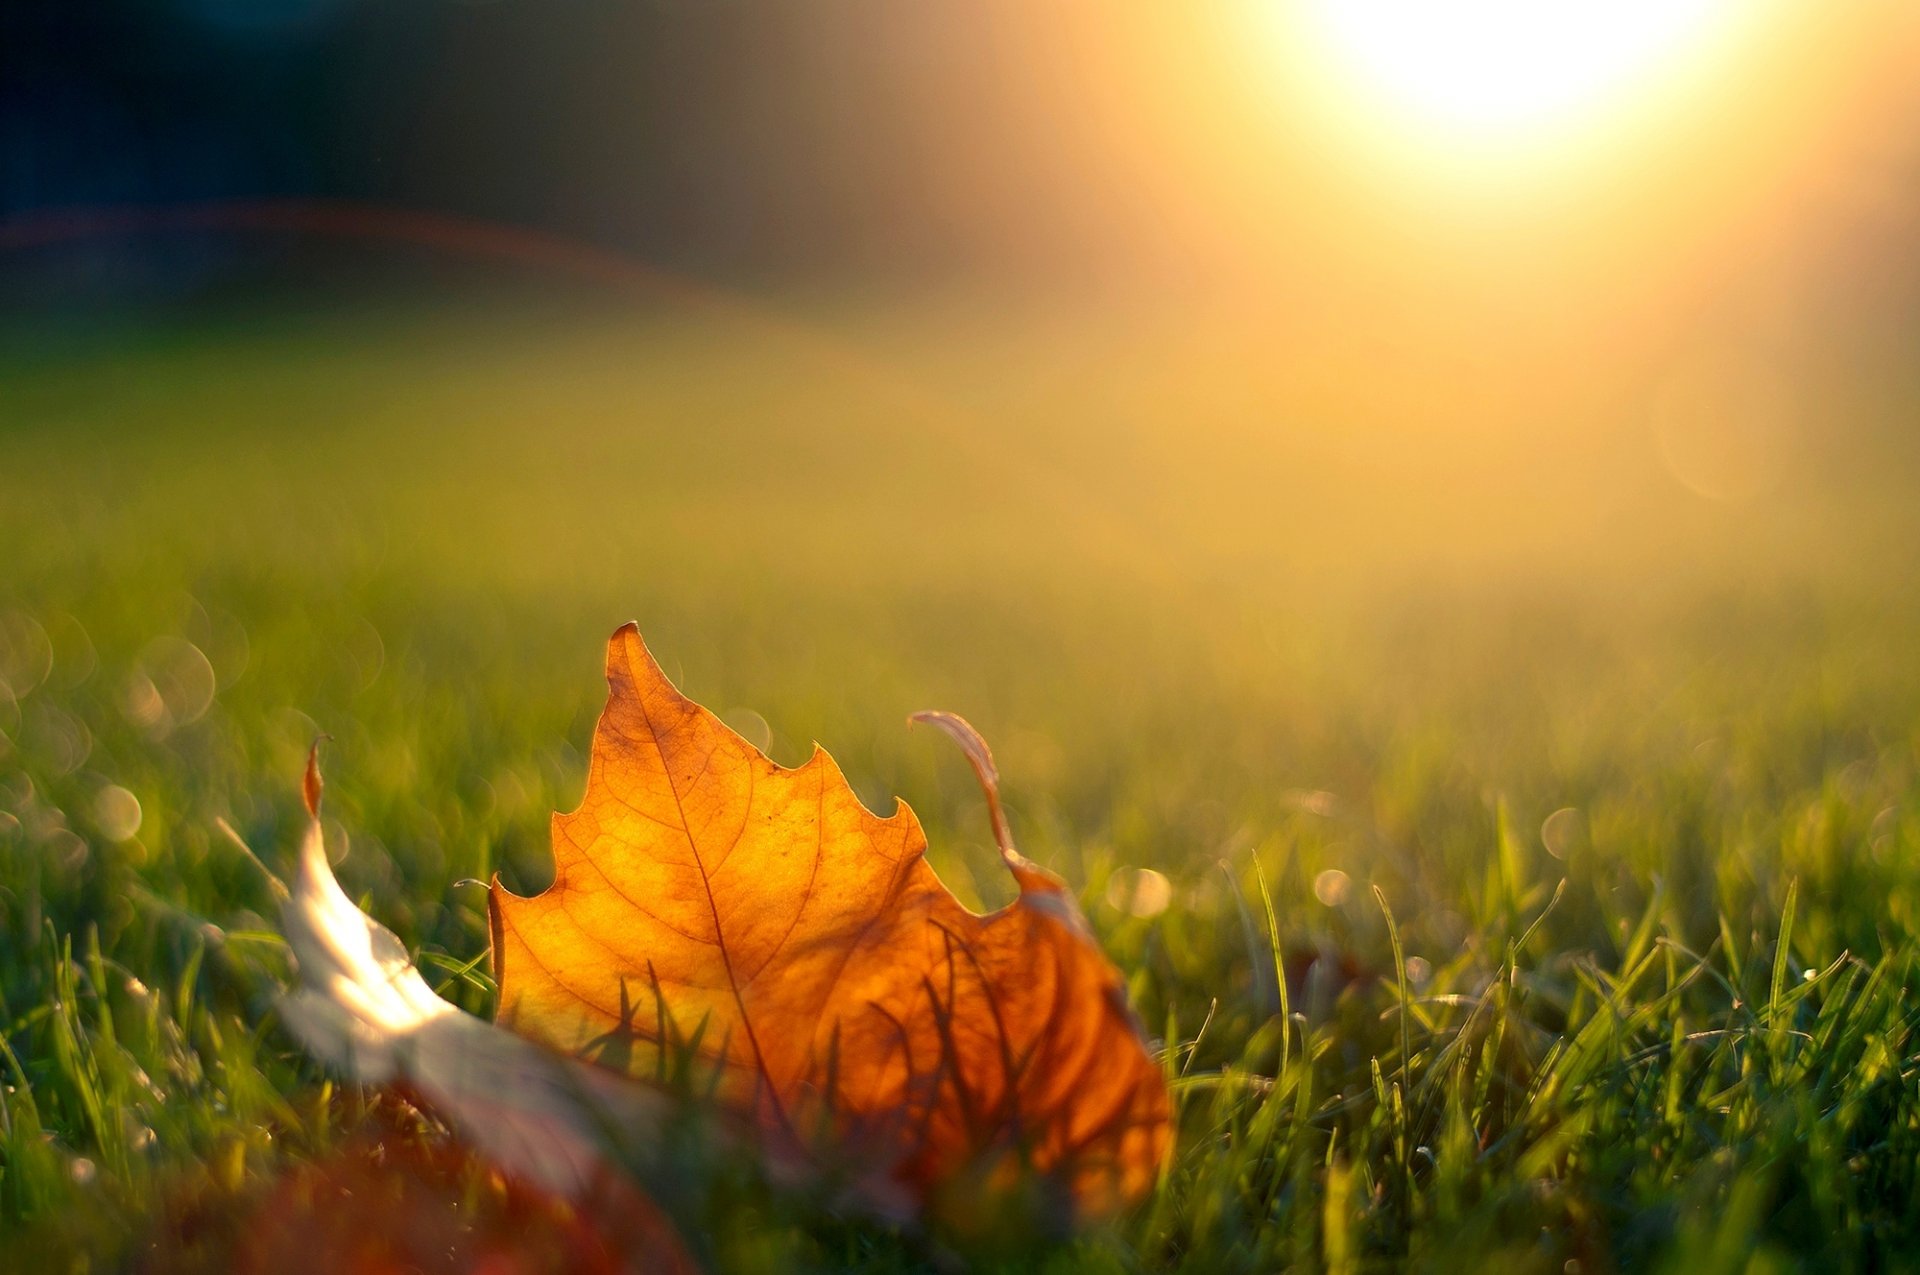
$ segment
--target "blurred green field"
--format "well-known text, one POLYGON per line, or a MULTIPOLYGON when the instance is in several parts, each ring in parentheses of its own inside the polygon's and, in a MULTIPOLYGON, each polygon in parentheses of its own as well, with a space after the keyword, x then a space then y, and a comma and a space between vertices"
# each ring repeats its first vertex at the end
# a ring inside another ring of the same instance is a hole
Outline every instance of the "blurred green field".
MULTIPOLYGON (((246 299, 115 322, 9 320, 0 350, 0 1241, 30 1269, 191 1268, 180 1200, 214 1198, 235 1215, 363 1119, 272 1024, 284 962, 263 880, 215 826, 224 818, 273 866, 289 863, 304 750, 323 731, 340 875, 469 1009, 489 1008, 484 976, 453 972, 485 949, 483 879, 543 885, 548 812, 579 800, 605 636, 631 618, 681 687, 789 764, 823 743, 871 806, 903 796, 927 824, 935 865, 963 898, 987 906, 1009 898, 966 768, 909 711, 960 711, 996 746, 1021 848, 1069 877, 1178 1079, 1183 1134, 1163 1191, 1112 1233, 990 1260, 1053 1269, 1793 1270, 1914 1268, 1920 1248, 1920 801, 1920 531, 1910 474, 1872 449, 1811 434, 1766 496, 1719 505, 1677 484, 1627 404, 1514 420, 1333 402, 1245 316, 839 299, 753 304, 703 294, 627 308, 533 292, 300 307, 246 299), (1276 956, 1260 895, 1265 874, 1296 1020, 1283 1069, 1276 956)), ((711 1270, 917 1267, 940 1251, 755 1197, 754 1225, 680 1215, 711 1270)))

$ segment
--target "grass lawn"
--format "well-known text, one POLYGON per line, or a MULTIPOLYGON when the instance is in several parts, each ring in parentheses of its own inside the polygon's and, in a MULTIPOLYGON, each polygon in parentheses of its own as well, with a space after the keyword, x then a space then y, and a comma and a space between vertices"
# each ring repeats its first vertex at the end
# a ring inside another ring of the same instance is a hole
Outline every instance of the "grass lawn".
MULTIPOLYGON (((836 300, 760 308, 703 296, 623 310, 533 293, 296 306, 253 299, 99 323, 7 321, 0 374, 0 1268, 222 1270, 256 1237, 318 1208, 286 1184, 407 1114, 331 1083, 274 1024, 287 967, 266 885, 218 821, 284 872, 299 825, 298 773, 311 738, 330 733, 328 825, 344 881, 466 1008, 489 1012, 483 879, 544 885, 548 813, 579 801, 606 635, 630 618, 683 688, 786 764, 824 743, 871 806, 903 796, 926 822, 936 868, 972 904, 1009 898, 973 781, 948 745, 904 723, 920 707, 965 713, 996 747, 1021 848, 1069 878, 1173 1074, 1181 1136, 1162 1188, 1135 1216, 1065 1247, 1001 1236, 897 1237, 790 1199, 736 1171, 665 1205, 708 1270, 896 1269, 965 1260, 1015 1269, 1669 1271, 1920 1269, 1920 529, 1909 475, 1866 435, 1845 447, 1811 437, 1765 497, 1721 505, 1685 490, 1623 407, 1501 425, 1458 403, 1348 417, 1236 317, 836 300)), ((471 1166, 448 1169, 420 1211, 498 1220, 525 1206, 471 1166)), ((339 1228, 378 1224, 377 1187, 330 1215, 339 1228)), ((544 1213, 517 1231, 531 1245, 568 1224, 544 1213)))

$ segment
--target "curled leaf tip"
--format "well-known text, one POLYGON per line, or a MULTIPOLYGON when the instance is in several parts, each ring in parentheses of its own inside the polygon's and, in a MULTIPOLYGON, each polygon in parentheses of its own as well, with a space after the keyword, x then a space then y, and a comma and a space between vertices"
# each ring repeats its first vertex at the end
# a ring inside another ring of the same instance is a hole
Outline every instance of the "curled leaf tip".
POLYGON ((318 760, 321 744, 330 740, 331 736, 322 733, 316 737, 310 747, 303 778, 302 789, 303 802, 310 817, 318 819, 324 786, 318 760))
POLYGON ((1058 885, 1049 873, 1018 852, 1000 800, 998 771, 989 746, 981 735, 966 719, 955 713, 933 710, 921 710, 910 715, 909 722, 928 724, 942 731, 958 744, 967 758, 985 795, 996 844, 1003 860, 1023 888, 1050 888, 1058 885))

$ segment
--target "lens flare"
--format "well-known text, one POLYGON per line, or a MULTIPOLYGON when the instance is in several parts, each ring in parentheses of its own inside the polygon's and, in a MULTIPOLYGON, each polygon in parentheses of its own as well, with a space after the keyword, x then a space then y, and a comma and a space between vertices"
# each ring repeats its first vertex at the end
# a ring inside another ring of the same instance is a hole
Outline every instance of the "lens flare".
POLYGON ((1733 0, 1386 0, 1302 0, 1297 13, 1306 34, 1342 71, 1411 129, 1434 140, 1476 145, 1521 145, 1578 125, 1612 105, 1640 96, 1699 53, 1730 25, 1737 6, 1733 0))

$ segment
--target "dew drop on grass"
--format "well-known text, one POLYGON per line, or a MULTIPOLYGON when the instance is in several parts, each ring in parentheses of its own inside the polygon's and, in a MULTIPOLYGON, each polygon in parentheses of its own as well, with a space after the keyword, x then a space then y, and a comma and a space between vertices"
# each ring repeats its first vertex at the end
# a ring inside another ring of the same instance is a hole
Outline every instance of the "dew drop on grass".
POLYGON ((163 636, 148 644, 141 657, 141 670, 163 702, 165 712, 174 728, 200 719, 210 707, 217 688, 216 676, 209 660, 198 647, 182 638, 163 636))
POLYGON ((157 740, 203 716, 212 703, 217 687, 216 675, 205 654, 191 642, 176 636, 161 636, 148 644, 124 684, 120 706, 127 719, 157 740))
POLYGON ((1325 906, 1336 907, 1345 902, 1351 892, 1351 879, 1348 874, 1338 868, 1329 868, 1319 873, 1314 879, 1313 890, 1316 899, 1325 906))
POLYGON ((96 794, 92 808, 93 823, 102 835, 114 842, 126 842, 136 835, 142 823, 142 809, 137 797, 130 791, 117 785, 107 785, 96 794))
POLYGON ((165 703, 151 679, 140 672, 130 676, 123 690, 121 701, 122 712, 131 723, 152 735, 164 734, 167 728, 165 703))
POLYGON ((1559 809, 1548 815, 1541 827, 1541 839, 1548 853, 1558 860, 1566 861, 1584 840, 1584 821, 1580 811, 1572 806, 1559 809))
POLYGON ((1137 918, 1148 919, 1163 913, 1172 901, 1173 887, 1165 875, 1153 869, 1121 867, 1109 877, 1105 900, 1114 908, 1137 918))

